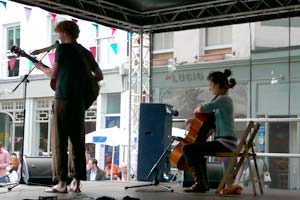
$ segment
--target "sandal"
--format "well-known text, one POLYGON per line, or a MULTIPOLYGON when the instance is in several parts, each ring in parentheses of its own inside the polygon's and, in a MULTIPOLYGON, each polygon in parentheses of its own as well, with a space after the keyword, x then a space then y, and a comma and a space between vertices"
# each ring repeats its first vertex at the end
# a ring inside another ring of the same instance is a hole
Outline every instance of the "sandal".
POLYGON ((69 187, 68 185, 68 191, 72 192, 79 193, 81 192, 80 187, 80 181, 78 184, 78 181, 75 181, 73 180, 70 185, 69 187))
POLYGON ((57 189, 54 185, 53 187, 45 189, 45 192, 50 193, 68 193, 68 191, 67 187, 63 189, 57 189))

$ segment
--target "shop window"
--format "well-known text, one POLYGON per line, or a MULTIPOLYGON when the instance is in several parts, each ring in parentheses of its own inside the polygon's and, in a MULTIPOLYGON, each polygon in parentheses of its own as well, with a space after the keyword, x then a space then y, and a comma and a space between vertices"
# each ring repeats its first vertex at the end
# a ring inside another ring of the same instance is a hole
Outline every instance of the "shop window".
POLYGON ((37 99, 35 103, 35 123, 36 121, 35 134, 34 136, 37 146, 35 150, 36 154, 33 156, 49 156, 50 154, 50 126, 49 128, 50 123, 52 104, 52 100, 48 99, 37 99))
MULTIPOLYGON (((289 135, 290 129, 290 122, 270 122, 269 125, 269 143, 273 145, 269 145, 269 153, 289 153, 290 146, 289 141, 290 133, 289 135)), ((280 158, 273 157, 269 158, 269 169, 272 179, 270 186, 272 188, 284 189, 288 189, 288 173, 289 159, 287 158, 280 158)), ((274 117, 278 118, 283 117, 287 117, 285 116, 271 116, 270 118, 274 117)))

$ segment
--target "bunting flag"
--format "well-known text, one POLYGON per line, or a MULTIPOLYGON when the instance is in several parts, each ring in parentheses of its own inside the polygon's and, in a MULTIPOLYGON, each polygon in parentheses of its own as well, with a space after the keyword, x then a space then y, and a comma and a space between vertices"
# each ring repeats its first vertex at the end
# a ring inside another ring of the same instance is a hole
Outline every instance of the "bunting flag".
POLYGON ((51 65, 54 63, 55 53, 49 53, 48 55, 50 62, 51 65))
POLYGON ((129 32, 127 32, 127 41, 130 41, 131 35, 131 33, 129 32))
POLYGON ((117 29, 115 28, 111 28, 112 30, 112 37, 117 29))
POLYGON ((13 70, 16 62, 16 58, 10 58, 9 61, 9 65, 11 72, 13 70))
POLYGON ((24 7, 25 11, 25 14, 27 22, 28 22, 31 14, 32 8, 24 7))
POLYGON ((7 8, 7 2, 3 1, 0 0, 0 4, 1 2, 6 10, 7 8))
MULTIPOLYGON (((33 64, 33 63, 30 59, 29 61, 29 68, 31 71, 33 64)), ((33 56, 31 57, 35 59, 36 57, 37 56, 33 56)))
POLYGON ((113 43, 110 45, 116 55, 117 55, 117 50, 118 44, 117 43, 113 43))
POLYGON ((98 31, 99 25, 96 23, 92 23, 92 24, 96 29, 97 33, 98 31))
POLYGON ((95 59, 96 57, 96 47, 94 46, 95 47, 90 47, 90 50, 94 57, 95 59))
POLYGON ((56 17, 57 15, 53 13, 48 13, 51 15, 53 23, 57 22, 56 21, 56 17))

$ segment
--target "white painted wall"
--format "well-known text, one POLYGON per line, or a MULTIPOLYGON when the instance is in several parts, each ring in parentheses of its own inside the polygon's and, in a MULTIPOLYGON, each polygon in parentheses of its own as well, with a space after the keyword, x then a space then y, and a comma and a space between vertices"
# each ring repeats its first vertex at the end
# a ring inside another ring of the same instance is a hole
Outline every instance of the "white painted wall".
POLYGON ((299 23, 295 24, 296 21, 300 19, 299 17, 297 18, 292 18, 291 23, 291 27, 289 31, 288 25, 289 27, 289 22, 288 18, 284 19, 274 20, 270 23, 271 22, 257 22, 255 26, 256 31, 255 32, 256 35, 255 44, 256 47, 266 47, 270 48, 285 47, 289 46, 289 42, 292 46, 299 45, 300 45, 300 38, 299 40, 300 30, 299 23), (289 33, 290 35, 290 42, 289 40, 289 33))
POLYGON ((233 58, 246 58, 250 56, 250 30, 248 22, 247 24, 243 24, 235 25, 232 26, 232 46, 233 58))

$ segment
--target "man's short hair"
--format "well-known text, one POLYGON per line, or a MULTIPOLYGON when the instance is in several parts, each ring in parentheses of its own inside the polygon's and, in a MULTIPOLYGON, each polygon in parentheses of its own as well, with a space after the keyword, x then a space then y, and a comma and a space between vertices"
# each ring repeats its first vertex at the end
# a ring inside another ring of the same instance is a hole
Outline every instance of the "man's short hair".
POLYGON ((55 32, 64 32, 68 34, 72 39, 77 39, 79 35, 80 29, 79 31, 79 26, 74 22, 73 21, 65 20, 66 21, 62 21, 58 23, 54 29, 55 32))
POLYGON ((97 159, 93 158, 94 159, 90 159, 92 160, 92 164, 96 164, 97 166, 98 162, 97 159))

